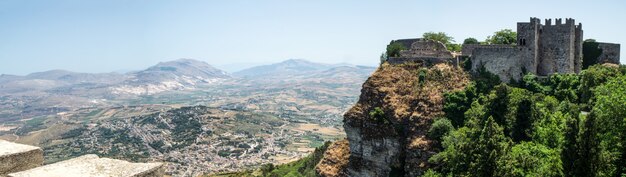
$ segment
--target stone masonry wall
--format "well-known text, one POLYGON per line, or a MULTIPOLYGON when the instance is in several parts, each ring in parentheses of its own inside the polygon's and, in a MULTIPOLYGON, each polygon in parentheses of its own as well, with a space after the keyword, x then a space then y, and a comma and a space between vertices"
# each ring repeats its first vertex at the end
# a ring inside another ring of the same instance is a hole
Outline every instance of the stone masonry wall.
POLYGON ((620 64, 620 44, 606 43, 598 43, 598 48, 602 49, 602 54, 597 58, 598 63, 609 63, 620 64))
POLYGON ((539 63, 537 73, 539 75, 547 75, 553 73, 571 73, 575 72, 574 61, 574 56, 575 50, 574 46, 575 38, 575 25, 573 21, 567 20, 565 24, 562 23, 561 19, 556 19, 556 25, 546 24, 540 29, 539 48, 539 63))
POLYGON ((447 49, 443 43, 437 41, 422 39, 404 39, 402 40, 396 40, 395 42, 407 43, 408 42, 413 42, 407 50, 402 50, 399 57, 392 57, 388 58, 387 62, 391 64, 400 64, 408 62, 413 62, 422 63, 427 65, 431 65, 439 63, 448 62, 457 63, 453 56, 451 52, 447 50, 447 49))
POLYGON ((507 82, 511 79, 517 80, 521 79, 525 65, 523 58, 525 53, 524 54, 523 50, 527 50, 527 48, 515 46, 503 45, 499 47, 479 48, 474 49, 472 58, 472 70, 477 71, 482 65, 487 70, 494 74, 498 75, 502 81, 507 82))

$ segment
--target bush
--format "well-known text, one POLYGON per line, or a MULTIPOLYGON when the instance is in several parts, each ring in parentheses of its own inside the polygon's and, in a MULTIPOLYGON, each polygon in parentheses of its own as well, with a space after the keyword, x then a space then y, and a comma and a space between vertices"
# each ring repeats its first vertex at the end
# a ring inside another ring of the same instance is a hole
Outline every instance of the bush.
POLYGON ((470 38, 465 39, 463 42, 464 46, 466 44, 480 44, 480 43, 477 39, 473 38, 470 37, 470 38))
POLYGON ((432 125, 429 130, 428 133, 428 137, 439 142, 441 142, 442 138, 447 135, 452 131, 454 130, 454 128, 449 120, 445 118, 438 118, 432 125))
POLYGON ((490 44, 500 44, 513 45, 517 44, 517 33, 513 31, 510 29, 505 29, 495 32, 493 36, 489 36, 486 40, 487 43, 490 44))
POLYGON ((394 41, 390 41, 392 42, 388 45, 387 44, 386 55, 385 57, 399 57, 400 55, 400 51, 405 50, 406 50, 406 47, 402 44, 398 42, 394 41))
POLYGON ((384 111, 379 107, 375 107, 372 111, 369 112, 370 117, 374 119, 380 124, 389 124, 390 122, 386 119, 384 111))

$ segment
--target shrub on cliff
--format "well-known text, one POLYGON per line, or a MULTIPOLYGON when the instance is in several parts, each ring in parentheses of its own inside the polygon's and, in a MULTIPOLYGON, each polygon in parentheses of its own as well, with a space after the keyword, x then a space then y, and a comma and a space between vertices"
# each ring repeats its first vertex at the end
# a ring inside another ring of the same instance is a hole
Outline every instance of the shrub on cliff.
POLYGON ((454 129, 451 122, 447 119, 442 117, 435 120, 428 132, 428 136, 429 138, 437 141, 437 142, 441 142, 442 138, 443 137, 449 134, 449 132, 453 131, 454 129))
MULTIPOLYGON (((394 41, 390 41, 392 42, 388 45, 387 45, 385 58, 390 57, 399 57, 400 55, 400 51, 405 50, 406 50, 405 46, 401 43, 394 41)), ((381 57, 382 59, 382 56, 381 57)))

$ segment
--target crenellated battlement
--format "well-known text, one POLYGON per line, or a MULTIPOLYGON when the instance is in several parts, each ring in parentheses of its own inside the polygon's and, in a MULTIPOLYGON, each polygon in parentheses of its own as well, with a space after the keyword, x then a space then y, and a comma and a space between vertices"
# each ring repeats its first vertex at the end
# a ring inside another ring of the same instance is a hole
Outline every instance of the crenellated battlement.
MULTIPOLYGON (((583 36, 582 23, 578 23, 572 18, 564 18, 545 19, 545 24, 541 24, 541 19, 532 16, 528 22, 517 22, 517 45, 489 45, 473 44, 463 45, 461 54, 450 53, 441 42, 419 39, 405 39, 393 41, 402 43, 408 50, 400 51, 400 57, 390 57, 387 61, 393 64, 415 61, 426 63, 436 63, 452 61, 458 63, 460 56, 470 57, 473 71, 483 66, 493 73, 499 76, 502 81, 520 80, 525 72, 529 72, 541 76, 545 76, 554 73, 579 73, 582 68, 582 50, 583 36)), ((600 47, 608 51, 603 56, 602 61, 619 62, 619 45, 611 44, 604 44, 600 47)))

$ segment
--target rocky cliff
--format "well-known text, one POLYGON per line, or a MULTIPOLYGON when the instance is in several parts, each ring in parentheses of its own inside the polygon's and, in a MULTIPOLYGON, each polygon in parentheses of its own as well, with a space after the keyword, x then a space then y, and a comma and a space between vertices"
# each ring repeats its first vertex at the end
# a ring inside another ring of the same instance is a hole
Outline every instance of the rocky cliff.
POLYGON ((426 137, 427 132, 434 119, 443 116, 443 94, 452 91, 462 89, 469 83, 469 76, 462 70, 447 64, 440 64, 430 67, 425 67, 415 64, 407 63, 396 65, 383 64, 373 73, 363 85, 359 100, 344 116, 344 127, 347 137, 349 148, 333 149, 335 147, 341 148, 341 146, 330 146, 329 151, 349 151, 349 155, 337 160, 337 156, 326 155, 318 166, 318 172, 330 168, 341 161, 348 163, 334 173, 317 173, 323 176, 415 176, 420 175, 431 166, 427 159, 437 152, 437 148, 433 148, 433 141, 426 137))

